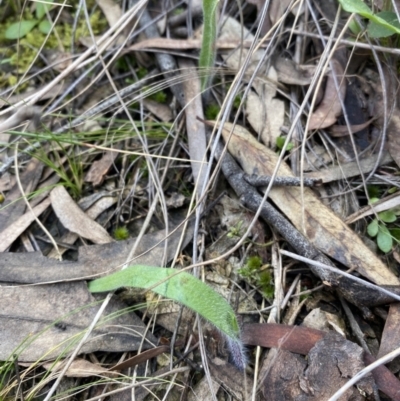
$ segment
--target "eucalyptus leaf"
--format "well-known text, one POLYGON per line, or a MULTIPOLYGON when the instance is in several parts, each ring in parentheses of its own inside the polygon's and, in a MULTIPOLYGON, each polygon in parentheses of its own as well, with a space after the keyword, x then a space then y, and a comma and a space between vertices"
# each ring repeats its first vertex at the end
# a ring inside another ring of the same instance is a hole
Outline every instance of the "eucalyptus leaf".
POLYGON ((89 292, 103 292, 112 291, 122 287, 136 287, 146 289, 150 289, 156 293, 176 301, 191 309, 197 313, 212 324, 236 343, 239 341, 239 328, 235 313, 227 301, 210 287, 190 274, 185 272, 170 268, 164 268, 136 265, 114 273, 108 276, 94 280, 88 284, 89 292))
POLYGON ((11 40, 20 39, 27 35, 38 23, 38 21, 33 19, 34 20, 22 20, 18 22, 11 24, 7 29, 5 33, 5 38, 11 40))

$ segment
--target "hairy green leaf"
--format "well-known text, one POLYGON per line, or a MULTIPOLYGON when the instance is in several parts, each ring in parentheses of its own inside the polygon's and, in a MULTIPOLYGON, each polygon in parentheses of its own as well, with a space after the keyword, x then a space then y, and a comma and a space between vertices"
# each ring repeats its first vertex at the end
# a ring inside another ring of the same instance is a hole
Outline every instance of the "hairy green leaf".
POLYGON ((209 69, 213 66, 215 57, 215 43, 217 31, 217 26, 216 13, 219 0, 203 0, 203 16, 204 20, 203 29, 202 44, 199 59, 199 66, 201 70, 202 75, 201 82, 202 89, 205 89, 209 80, 209 69))
POLYGON ((117 272, 105 277, 94 280, 88 284, 89 291, 94 292, 101 292, 112 291, 122 287, 136 287, 146 289, 150 289, 158 294, 176 301, 191 309, 207 320, 230 338, 236 342, 239 338, 239 328, 235 314, 233 310, 227 301, 210 287, 190 274, 170 268, 164 268, 136 265, 117 272))

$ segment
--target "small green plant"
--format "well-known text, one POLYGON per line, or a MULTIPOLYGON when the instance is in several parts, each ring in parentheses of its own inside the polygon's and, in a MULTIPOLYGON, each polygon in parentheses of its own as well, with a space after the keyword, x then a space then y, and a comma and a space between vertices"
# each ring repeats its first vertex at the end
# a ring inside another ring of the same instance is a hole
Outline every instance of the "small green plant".
POLYGON ((34 27, 38 25, 39 30, 45 34, 49 34, 51 27, 51 23, 44 18, 51 7, 51 3, 37 2, 35 6, 36 7, 35 14, 36 18, 23 19, 10 25, 7 29, 5 33, 5 38, 11 40, 20 39, 26 36, 34 27))
POLYGON ((376 218, 368 225, 367 230, 368 234, 372 237, 376 237, 377 244, 380 250, 385 253, 390 252, 393 247, 393 241, 399 242, 400 236, 400 228, 395 228, 387 227, 386 223, 394 223, 397 219, 397 215, 393 211, 389 210, 382 212, 378 213, 378 218, 376 218))
POLYGON ((241 237, 241 230, 243 223, 243 221, 239 221, 236 225, 237 226, 231 227, 230 226, 229 231, 227 235, 228 238, 241 237))
POLYGON ((215 120, 217 117, 221 109, 220 106, 214 103, 211 103, 207 105, 205 109, 205 115, 206 119, 211 120, 215 120))
POLYGON ((265 298, 270 299, 274 296, 274 287, 273 278, 270 270, 266 269, 270 266, 266 265, 263 265, 262 260, 259 256, 252 256, 247 259, 245 264, 238 272, 242 277, 246 279, 249 283, 256 286, 264 296, 265 298))
MULTIPOLYGON (((391 11, 383 11, 375 13, 361 0, 338 0, 344 10, 350 13, 358 14, 362 17, 368 19, 369 23, 368 24, 367 31, 370 37, 379 38, 387 37, 400 32, 400 23, 395 13, 391 11)), ((354 25, 352 30, 355 30, 354 25)))
MULTIPOLYGON (((276 145, 278 150, 281 151, 282 151, 283 148, 285 143, 286 139, 285 137, 280 136, 276 138, 276 145)), ((292 142, 289 142, 286 148, 286 151, 289 151, 293 149, 294 145, 292 142)))
POLYGON ((122 227, 117 227, 114 231, 113 235, 115 240, 119 241, 128 239, 129 237, 129 231, 126 226, 120 226, 122 227))

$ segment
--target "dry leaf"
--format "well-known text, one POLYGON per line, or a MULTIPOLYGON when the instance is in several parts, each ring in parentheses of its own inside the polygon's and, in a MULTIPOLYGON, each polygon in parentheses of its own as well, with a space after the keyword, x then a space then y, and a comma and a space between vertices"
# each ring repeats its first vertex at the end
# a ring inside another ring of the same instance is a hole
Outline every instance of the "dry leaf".
POLYGON ((108 171, 111 167, 113 165, 114 161, 118 155, 118 152, 112 151, 106 151, 103 155, 99 160, 94 161, 91 165, 89 170, 86 174, 85 178, 85 182, 91 182, 94 186, 98 186, 103 182, 104 178, 108 171))
POLYGON ((58 186, 51 191, 50 195, 52 207, 63 226, 73 232, 97 244, 105 244, 113 241, 113 238, 109 235, 105 229, 86 215, 73 200, 66 190, 63 186, 58 186))
POLYGON ((278 77, 274 68, 270 67, 267 74, 267 82, 256 81, 252 84, 256 92, 249 92, 246 102, 246 109, 247 119, 253 128, 261 137, 263 143, 272 148, 276 148, 276 140, 281 134, 280 127, 284 124, 285 106, 283 101, 275 98, 277 91, 277 81, 278 77))
POLYGON ((311 310, 308 315, 304 318, 303 322, 303 326, 327 332, 332 329, 344 337, 345 337, 345 330, 346 326, 344 320, 337 315, 324 311, 319 308, 314 308, 316 309, 311 310))
POLYGON ((392 210, 396 209, 399 210, 400 204, 400 195, 397 193, 389 196, 378 200, 376 203, 367 206, 359 210, 352 215, 348 216, 346 220, 346 224, 351 224, 360 219, 373 214, 388 210, 392 210))
MULTIPOLYGON (((47 360, 70 354, 80 337, 88 328, 100 307, 99 302, 104 296, 93 297, 88 291, 86 281, 71 283, 63 283, 35 286, 5 286, 1 288, 0 308, 2 312, 0 316, 0 359, 4 361, 17 352, 19 361, 36 361, 43 358, 47 360)), ((138 316, 132 313, 117 313, 127 306, 121 301, 113 298, 107 308, 104 317, 108 316, 109 320, 99 325, 82 348, 82 353, 98 351, 121 352, 132 350, 136 350, 143 345, 147 348, 148 342, 143 340, 145 325, 138 316)), ((156 340, 152 334, 148 332, 146 336, 153 344, 156 340)))
POLYGON ((297 64, 292 60, 282 56, 278 56, 273 59, 273 64, 278 74, 278 81, 290 85, 298 85, 302 86, 310 84, 316 70, 316 66, 310 65, 306 65, 302 66, 297 64))
POLYGON ((186 122, 186 127, 188 139, 189 152, 191 163, 193 176, 196 187, 197 196, 201 196, 202 190, 205 184, 207 165, 207 144, 205 127, 201 120, 204 120, 203 110, 203 106, 200 95, 201 91, 201 86, 199 77, 198 77, 196 67, 192 61, 182 59, 179 63, 180 68, 184 69, 186 74, 188 73, 193 77, 189 80, 185 78, 182 82, 183 86, 186 104, 185 110, 186 122))
MULTIPOLYGON (((355 267, 358 272, 377 284, 399 285, 398 279, 378 257, 366 247, 362 240, 338 217, 320 201, 311 189, 296 187, 273 187, 269 195, 272 200, 289 219, 299 231, 309 239, 311 243, 323 252, 348 267, 355 267)), ((258 142, 247 130, 237 125, 234 129, 232 124, 226 123, 222 132, 225 141, 229 140, 228 147, 230 153, 238 160, 246 174, 255 174, 271 176, 278 161, 278 155, 258 142)), ((282 163, 279 169, 278 175, 292 177, 293 173, 286 164, 282 163)))
POLYGON ((342 113, 341 101, 344 102, 346 91, 346 83, 344 79, 344 70, 339 61, 332 59, 331 64, 333 71, 328 74, 324 95, 322 100, 318 107, 310 116, 309 121, 308 129, 311 130, 327 128, 332 125, 337 121, 337 117, 342 113), (334 75, 336 75, 337 84, 339 85, 339 94, 337 90, 334 75))
POLYGON ((171 109, 168 105, 160 103, 150 99, 142 99, 144 107, 146 108, 153 114, 161 121, 166 122, 172 121, 173 117, 173 114, 171 109))
POLYGON ((22 234, 39 215, 45 211, 50 204, 50 199, 47 199, 37 206, 33 208, 33 213, 29 210, 23 215, 16 220, 13 224, 9 226, 0 233, 0 252, 5 252, 10 245, 22 234))
MULTIPOLYGON (((65 377, 88 377, 97 376, 106 377, 115 376, 116 372, 109 371, 109 370, 82 358, 75 358, 65 373, 65 377)), ((55 362, 46 363, 41 366, 49 371, 53 372, 57 372, 61 370, 64 366, 64 361, 55 362)))
MULTIPOLYGON (((95 220, 101 213, 109 208, 117 202, 117 197, 107 196, 103 196, 95 203, 88 209, 85 212, 89 218, 95 220)), ((68 244, 74 244, 77 239, 79 238, 78 234, 69 231, 65 234, 59 239, 61 243, 68 244)), ((60 245, 57 250, 53 248, 47 256, 49 258, 59 258, 59 255, 64 253, 68 250, 60 245)), ((79 203, 81 207, 86 198, 83 198, 79 203)))
MULTIPOLYGON (((305 177, 310 178, 322 180, 323 183, 354 177, 360 175, 360 169, 357 162, 348 162, 350 163, 345 163, 338 166, 334 166, 318 171, 305 174, 305 177)), ((362 159, 359 163, 362 172, 366 174, 373 170, 379 161, 379 166, 389 163, 393 161, 392 157, 386 153, 378 160, 379 155, 373 155, 362 159)))

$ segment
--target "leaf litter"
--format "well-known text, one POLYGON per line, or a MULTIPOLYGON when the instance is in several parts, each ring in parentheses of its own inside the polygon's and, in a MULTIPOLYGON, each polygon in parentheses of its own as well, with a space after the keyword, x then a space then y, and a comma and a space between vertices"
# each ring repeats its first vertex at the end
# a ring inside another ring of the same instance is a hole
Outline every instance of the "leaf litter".
MULTIPOLYGON (((277 212, 292 222, 295 230, 339 266, 396 292, 397 220, 379 222, 394 239, 386 256, 365 238, 367 225, 380 213, 396 209, 398 150, 395 63, 388 57, 382 70, 382 46, 371 51, 358 51, 357 42, 369 43, 348 30, 341 34, 354 42, 354 48, 347 43, 331 50, 325 70, 318 67, 327 43, 321 33, 333 31, 338 4, 314 1, 300 8, 292 2, 272 1, 261 30, 262 39, 256 34, 255 14, 260 20, 264 2, 250 2, 239 10, 237 4, 220 10, 218 36, 213 47, 217 53, 210 80, 211 88, 202 95, 198 82, 204 79, 204 72, 186 71, 196 65, 191 61, 176 62, 177 57, 196 58, 201 44, 201 20, 198 5, 166 13, 161 3, 153 7, 161 22, 157 26, 142 1, 138 25, 123 26, 140 8, 128 10, 115 1, 102 1, 90 17, 101 60, 94 58, 91 33, 80 28, 85 16, 64 8, 56 29, 63 29, 63 20, 75 21, 77 40, 73 48, 58 35, 58 49, 51 50, 61 64, 53 68, 54 78, 37 64, 40 80, 28 72, 27 80, 2 83, 3 115, 9 104, 40 104, 41 123, 18 128, 30 115, 19 111, 0 126, 4 145, 1 185, 5 198, 0 211, 2 305, 1 360, 10 361, 16 353, 20 364, 66 357, 74 352, 68 339, 77 338, 89 327, 98 309, 84 282, 117 270, 135 256, 133 263, 180 268, 204 262, 201 273, 207 283, 226 298, 240 317, 243 343, 272 349, 256 362, 250 348, 245 376, 236 370, 221 333, 201 320, 206 336, 194 329, 194 316, 176 304, 160 302, 154 294, 123 290, 108 303, 108 313, 132 308, 98 324, 78 353, 85 359, 76 359, 66 371, 67 376, 108 377, 105 366, 116 365, 122 352, 132 352, 144 377, 167 374, 171 367, 160 360, 146 371, 142 362, 172 348, 171 361, 186 369, 178 374, 179 385, 165 386, 158 381, 155 392, 161 397, 186 397, 181 389, 193 384, 192 396, 211 393, 212 400, 224 391, 240 399, 250 398, 254 382, 260 399, 327 399, 375 357, 384 356, 397 347, 398 312, 395 305, 370 311, 347 292, 344 301, 309 268, 279 253, 279 249, 294 246, 274 225, 259 219, 252 223, 254 214, 242 206, 236 194, 246 188, 241 173, 271 175, 278 164, 282 138, 290 144, 277 176, 291 177, 296 166, 306 166, 299 175, 321 179, 325 187, 316 189, 273 186, 268 196, 277 212), (239 175, 231 176, 223 164, 234 162, 216 151, 203 120, 212 109, 225 123, 216 122, 230 153, 239 163, 239 175), (57 253, 22 199, 17 180, 63 256, 63 261, 53 260, 57 253), (287 324, 311 322, 318 332, 308 329, 303 335, 287 324), (182 227, 171 233, 194 208, 199 208, 185 233, 182 227), (366 329, 376 340, 368 350, 360 332, 366 329), (106 24, 96 23, 97 17, 119 31, 109 43, 106 24), (121 226, 131 238, 118 241, 112 235, 121 226), (316 105, 304 100, 314 80, 321 85, 309 91, 316 105), (219 154, 209 176, 205 169, 212 162, 209 155, 219 154), (62 54, 79 55, 79 62, 62 60, 62 54), (379 202, 369 206, 369 198, 377 191, 379 202), (19 179, 9 167, 17 159, 19 179), (272 321, 283 324, 262 326, 258 321, 272 321), (353 322, 351 315, 358 307, 362 311, 353 322), (343 327, 343 314, 352 323, 343 327), (159 340, 169 346, 157 350, 159 340), (143 303, 138 312, 132 310, 137 303, 143 303), (12 149, 19 140, 19 153, 12 149), (339 329, 341 336, 328 330, 339 329), (296 123, 297 136, 291 136, 296 123), (356 304, 346 308, 347 300, 356 304)), ((393 399, 398 399, 398 379, 383 366, 359 384, 362 396, 354 386, 342 398, 369 399, 375 385, 393 399)), ((61 382, 62 373, 55 366, 45 365, 61 382)), ((30 392, 32 385, 24 375, 23 392, 30 392)), ((143 388, 136 399, 153 398, 143 388)), ((386 11, 381 16, 367 15, 378 26, 386 11)), ((349 14, 339 14, 339 28, 346 22, 349 14)), ((393 36, 380 45, 394 47, 393 36)), ((23 67, 10 64, 6 74, 23 67)), ((371 22, 368 33, 381 32, 371 22)), ((395 360, 390 368, 399 370, 395 360)), ((113 385, 122 393, 123 385, 113 385)), ((51 393, 43 380, 42 388, 51 393)))

